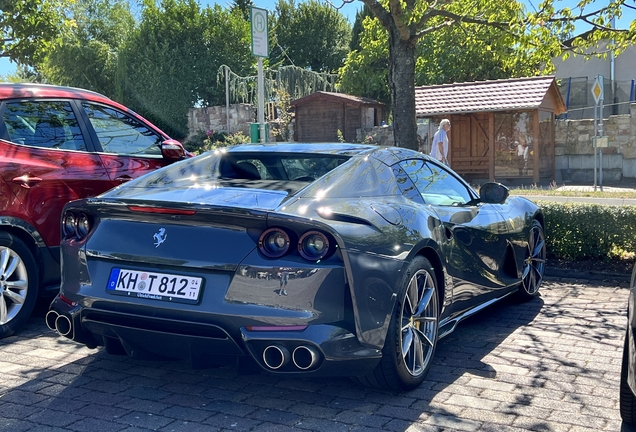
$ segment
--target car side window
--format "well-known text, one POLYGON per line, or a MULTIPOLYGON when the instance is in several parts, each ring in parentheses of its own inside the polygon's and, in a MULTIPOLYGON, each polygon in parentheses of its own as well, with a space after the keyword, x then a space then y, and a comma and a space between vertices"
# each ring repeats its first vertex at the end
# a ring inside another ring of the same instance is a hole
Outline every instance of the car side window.
POLYGON ((346 159, 334 158, 282 158, 281 161, 283 168, 287 174, 287 178, 291 180, 312 181, 331 171, 338 166, 346 161, 346 159))
POLYGON ((410 159, 399 163, 400 167, 404 170, 416 186, 426 204, 439 205, 463 205, 469 203, 472 199, 469 189, 447 170, 435 164, 419 159, 410 159))
POLYGON ((86 145, 73 109, 69 101, 17 101, 15 102, 7 102, 3 114, 3 120, 6 126, 10 141, 19 144, 38 147, 56 149, 86 151, 86 145))
POLYGON ((133 117, 112 108, 97 104, 85 102, 82 105, 85 111, 101 145, 103 152, 123 155, 161 156, 161 144, 163 138, 133 117))

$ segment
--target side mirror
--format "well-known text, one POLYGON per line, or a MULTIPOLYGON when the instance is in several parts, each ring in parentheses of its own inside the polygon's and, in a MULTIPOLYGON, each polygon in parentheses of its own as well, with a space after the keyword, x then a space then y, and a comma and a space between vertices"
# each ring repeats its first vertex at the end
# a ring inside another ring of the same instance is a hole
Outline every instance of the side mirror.
POLYGON ((165 140, 161 144, 161 153, 164 159, 168 160, 173 161, 179 160, 185 158, 186 154, 186 150, 180 142, 172 139, 165 140))
POLYGON ((492 182, 488 182, 481 186, 480 191, 480 197, 481 201, 485 203, 500 204, 504 203, 509 195, 509 189, 501 183, 492 182))

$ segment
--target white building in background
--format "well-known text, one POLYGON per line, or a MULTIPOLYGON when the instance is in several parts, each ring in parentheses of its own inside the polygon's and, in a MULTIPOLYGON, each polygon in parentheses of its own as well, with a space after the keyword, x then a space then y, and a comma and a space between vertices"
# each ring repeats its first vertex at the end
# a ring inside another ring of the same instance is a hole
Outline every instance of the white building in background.
POLYGON ((598 75, 603 75, 605 84, 604 117, 615 114, 629 114, 629 103, 636 98, 636 90, 634 84, 636 80, 636 45, 633 45, 614 58, 609 54, 605 58, 591 57, 587 60, 583 55, 571 56, 564 61, 559 57, 552 59, 556 69, 555 75, 558 81, 562 95, 568 106, 568 118, 572 119, 593 118, 594 99, 591 92, 591 88, 598 75), (615 86, 611 80, 612 75, 614 79, 615 86))

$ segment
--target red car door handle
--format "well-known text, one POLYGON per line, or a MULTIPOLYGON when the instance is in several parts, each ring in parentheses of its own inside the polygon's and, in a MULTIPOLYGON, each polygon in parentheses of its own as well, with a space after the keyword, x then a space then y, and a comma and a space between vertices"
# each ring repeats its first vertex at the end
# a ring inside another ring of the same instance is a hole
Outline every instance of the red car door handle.
POLYGON ((42 179, 38 177, 31 177, 27 175, 23 175, 23 176, 13 178, 12 182, 19 184, 23 187, 28 189, 40 182, 42 181, 42 179))
POLYGON ((126 175, 121 175, 123 176, 116 177, 114 181, 125 182, 132 180, 133 178, 133 177, 126 175))

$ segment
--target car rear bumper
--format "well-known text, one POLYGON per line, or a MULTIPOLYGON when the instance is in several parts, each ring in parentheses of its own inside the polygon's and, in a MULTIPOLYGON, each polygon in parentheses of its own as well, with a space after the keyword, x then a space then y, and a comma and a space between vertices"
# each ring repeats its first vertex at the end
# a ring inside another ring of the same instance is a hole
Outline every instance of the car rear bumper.
POLYGON ((222 319, 216 324, 188 321, 85 307, 62 300, 59 295, 52 302, 46 323, 64 336, 91 347, 104 346, 108 352, 115 354, 125 354, 135 358, 150 359, 170 358, 187 361, 194 367, 204 367, 217 364, 225 364, 235 359, 248 358, 267 372, 287 374, 304 374, 308 376, 357 376, 366 374, 375 367, 381 356, 381 350, 362 346, 353 333, 337 325, 323 324, 303 326, 246 326, 229 328, 230 324, 222 319), (59 317, 61 328, 55 325, 59 317))

